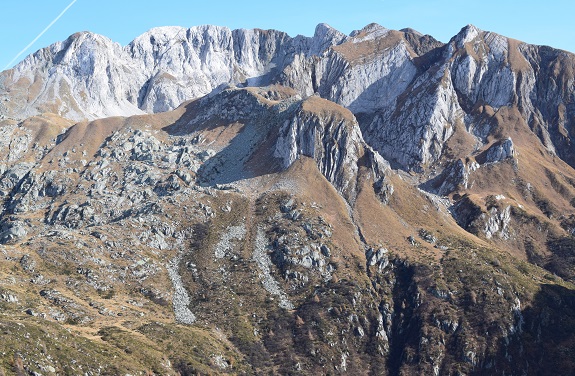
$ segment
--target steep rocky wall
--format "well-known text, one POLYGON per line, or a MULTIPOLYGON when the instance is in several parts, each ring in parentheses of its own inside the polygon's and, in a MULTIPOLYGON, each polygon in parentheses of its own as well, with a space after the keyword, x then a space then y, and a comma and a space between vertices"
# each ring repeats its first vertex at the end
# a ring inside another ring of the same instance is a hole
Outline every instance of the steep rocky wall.
POLYGON ((175 108, 185 101, 220 91, 228 85, 259 86, 277 83, 294 88, 303 98, 316 93, 351 110, 360 119, 363 136, 370 146, 402 169, 423 170, 439 161, 456 125, 460 125, 482 143, 491 135, 497 135, 502 125, 476 112, 479 106, 489 106, 495 113, 502 108, 516 109, 529 129, 536 134, 547 149, 573 165, 573 154, 570 150, 572 128, 574 59, 569 53, 546 47, 533 46, 467 25, 446 45, 412 30, 394 31, 372 24, 347 36, 324 24, 319 24, 313 37, 293 37, 276 30, 231 30, 225 27, 203 26, 190 28, 168 27, 151 29, 124 48, 104 37, 90 33, 77 33, 66 40, 38 51, 11 70, 2 73, 2 117, 21 119, 44 112, 53 112, 75 120, 166 111, 175 108))

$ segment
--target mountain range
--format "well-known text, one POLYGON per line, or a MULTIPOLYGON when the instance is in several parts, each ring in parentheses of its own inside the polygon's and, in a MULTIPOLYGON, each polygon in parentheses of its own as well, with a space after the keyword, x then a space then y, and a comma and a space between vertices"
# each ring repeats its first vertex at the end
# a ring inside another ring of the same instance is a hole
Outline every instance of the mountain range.
POLYGON ((489 375, 571 374, 575 373, 575 135, 575 54, 525 43, 467 25, 446 44, 409 28, 397 31, 373 24, 347 35, 321 23, 312 37, 292 37, 277 30, 234 30, 214 26, 154 28, 124 47, 103 36, 84 31, 34 53, 12 69, 0 73, 0 252, 0 374, 286 374, 489 375))

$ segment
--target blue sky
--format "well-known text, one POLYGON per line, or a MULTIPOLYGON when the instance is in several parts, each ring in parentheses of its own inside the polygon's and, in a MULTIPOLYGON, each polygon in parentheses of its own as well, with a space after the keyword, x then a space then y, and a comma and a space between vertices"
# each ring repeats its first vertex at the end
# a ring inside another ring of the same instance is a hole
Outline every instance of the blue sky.
MULTIPOLYGON (((102 34, 124 45, 140 34, 155 26, 179 25, 187 27, 204 24, 212 24, 237 28, 274 28, 284 31, 293 36, 300 34, 311 36, 317 23, 325 22, 347 34, 372 22, 394 29, 410 27, 446 42, 469 22, 484 30, 492 31, 531 43, 548 45, 575 52, 575 29, 572 25, 572 18, 575 13, 575 1, 570 0, 544 1, 522 0, 485 0, 479 1, 457 0, 330 0, 252 1, 210 0, 206 1, 172 0, 153 1, 141 0, 77 0, 64 15, 24 53, 15 62, 22 60, 25 56, 56 41, 65 39, 74 32, 86 30, 102 34)), ((3 21, 0 25, 0 37, 2 41, 0 52, 0 71, 4 68, 58 16, 73 0, 2 0, 3 21)))

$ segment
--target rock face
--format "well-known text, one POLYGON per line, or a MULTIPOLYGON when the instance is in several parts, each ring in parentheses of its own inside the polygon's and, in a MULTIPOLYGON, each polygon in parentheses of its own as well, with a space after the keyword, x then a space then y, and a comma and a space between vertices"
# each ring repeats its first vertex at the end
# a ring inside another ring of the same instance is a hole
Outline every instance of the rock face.
POLYGON ((493 163, 502 161, 508 158, 514 158, 515 154, 512 138, 508 138, 493 145, 486 151, 485 162, 488 163, 493 163))
POLYGON ((138 37, 125 48, 104 37, 87 32, 74 34, 65 41, 57 43, 30 56, 12 70, 5 72, 1 80, 4 88, 32 94, 34 98, 19 97, 12 93, 9 116, 23 118, 43 112, 55 112, 72 119, 92 119, 110 116, 166 111, 179 106, 183 101, 200 97, 209 93, 221 85, 235 84, 242 85, 265 85, 297 56, 307 56, 320 53, 343 38, 342 34, 324 25, 319 25, 313 38, 298 37, 291 38, 283 32, 258 30, 232 30, 223 27, 207 26, 194 27, 190 29, 175 27, 156 28, 138 37))
POLYGON ((303 98, 316 93, 351 110, 360 119, 363 135, 370 145, 387 159, 402 168, 422 169, 439 160, 446 144, 458 123, 479 140, 485 141, 496 127, 495 120, 478 111, 477 103, 491 111, 510 106, 518 109, 526 127, 534 131, 550 151, 556 153, 571 164, 575 163, 569 145, 573 109, 569 100, 574 94, 572 84, 575 60, 571 54, 545 47, 533 46, 467 26, 446 45, 412 30, 394 31, 372 24, 347 36, 321 23, 312 37, 292 37, 275 30, 230 30, 224 27, 204 26, 187 29, 175 27, 156 28, 138 37, 124 48, 104 37, 89 33, 80 33, 31 55, 13 69, 2 73, 0 80, 0 96, 11 98, 1 111, 3 116, 20 119, 45 112, 54 112, 75 120, 168 111, 184 101, 200 97, 227 85, 262 86, 277 83, 294 88, 303 98), (548 77, 552 77, 555 84, 548 84, 548 77))
POLYGON ((573 56, 566 52, 524 44, 468 25, 446 45, 410 29, 395 31, 372 24, 347 36, 322 23, 310 39, 271 30, 233 30, 213 26, 153 29, 123 48, 102 36, 82 32, 37 52, 11 70, 0 73, 0 338, 0 374, 258 374, 507 375, 541 373, 574 374, 575 323, 575 170, 571 144, 573 116, 573 56))
POLYGON ((374 173, 374 180, 378 180, 384 177, 386 171, 389 167, 386 161, 365 144, 358 124, 351 113, 342 107, 338 108, 326 100, 312 97, 301 103, 291 119, 285 121, 279 131, 279 135, 274 152, 274 156, 281 159, 281 163, 284 168, 288 167, 300 156, 307 156, 313 158, 322 174, 341 192, 349 199, 356 195, 356 179, 359 167, 358 163, 361 157, 367 156, 369 167, 374 173), (332 111, 325 111, 325 107, 331 107, 332 111))

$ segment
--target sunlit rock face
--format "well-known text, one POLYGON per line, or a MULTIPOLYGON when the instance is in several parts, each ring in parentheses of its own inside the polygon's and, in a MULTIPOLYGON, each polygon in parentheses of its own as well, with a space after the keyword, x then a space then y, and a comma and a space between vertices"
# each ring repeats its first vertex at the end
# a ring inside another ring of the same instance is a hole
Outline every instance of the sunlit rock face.
POLYGON ((208 374, 492 375, 575 374, 575 358, 568 352, 575 347, 575 153, 572 146, 574 112, 574 55, 547 47, 533 46, 468 26, 446 44, 410 29, 394 31, 373 23, 347 36, 322 23, 312 37, 293 37, 276 30, 233 30, 216 26, 154 28, 124 47, 86 31, 39 51, 0 77, 0 374, 173 375, 208 374))

